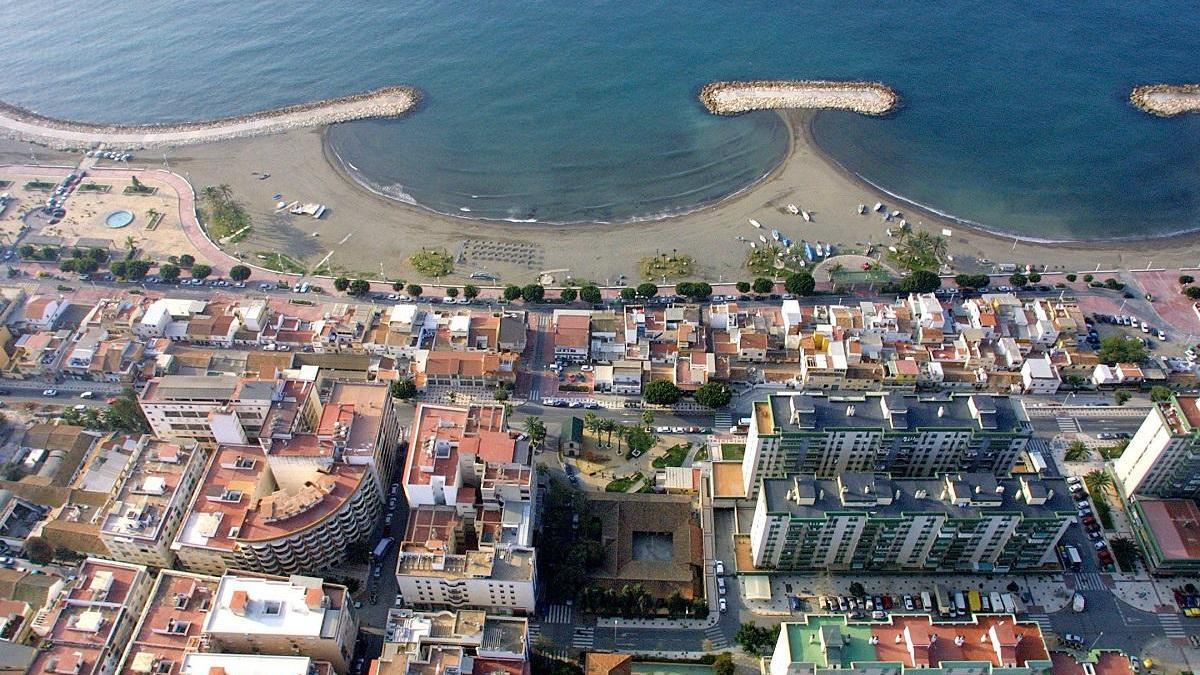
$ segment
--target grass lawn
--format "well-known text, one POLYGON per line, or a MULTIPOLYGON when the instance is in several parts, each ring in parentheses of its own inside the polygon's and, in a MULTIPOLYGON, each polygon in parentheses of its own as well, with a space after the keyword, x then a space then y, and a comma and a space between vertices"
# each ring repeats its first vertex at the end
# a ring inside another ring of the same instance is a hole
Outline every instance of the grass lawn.
POLYGON ((417 271, 423 275, 436 278, 448 275, 453 272, 454 266, 452 256, 443 249, 438 250, 424 250, 414 254, 410 258, 410 262, 417 271))
POLYGON ((744 444, 732 443, 722 443, 721 446, 722 460, 739 460, 743 459, 745 450, 744 444))
POLYGON ((634 485, 645 477, 640 471, 629 476, 614 479, 606 487, 604 491, 622 493, 626 492, 634 485))
POLYGON ((303 274, 307 270, 304 266, 292 258, 284 254, 276 252, 268 252, 260 251, 255 254, 263 267, 277 271, 303 274))
POLYGON ((46 191, 53 190, 57 184, 51 182, 39 180, 28 181, 24 186, 25 190, 46 191))
POLYGON ((676 254, 659 254, 661 255, 647 257, 640 260, 639 265, 643 279, 648 280, 659 279, 664 276, 669 278, 684 277, 691 275, 694 270, 694 262, 691 256, 676 254))
POLYGON ((672 445, 662 456, 654 458, 651 465, 655 468, 678 467, 682 465, 691 447, 690 443, 672 445))
POLYGON ((892 280, 891 274, 885 269, 878 267, 870 270, 852 269, 844 269, 837 272, 832 275, 832 279, 835 284, 839 286, 846 286, 858 284, 885 283, 892 280))
POLYGON ((92 182, 88 182, 80 185, 78 189, 79 192, 89 192, 106 193, 110 191, 112 186, 111 185, 101 184, 92 182))

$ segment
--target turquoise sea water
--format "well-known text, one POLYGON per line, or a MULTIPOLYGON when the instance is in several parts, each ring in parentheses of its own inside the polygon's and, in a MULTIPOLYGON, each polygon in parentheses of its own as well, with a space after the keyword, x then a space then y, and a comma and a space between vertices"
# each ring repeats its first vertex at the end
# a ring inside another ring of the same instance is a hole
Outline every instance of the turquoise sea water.
POLYGON ((1200 228, 1200 116, 1163 120, 1136 111, 1125 101, 1130 87, 1141 82, 1200 81, 1200 14, 1191 3, 1166 1, 1065 3, 926 0, 653 3, 579 0, 371 3, 363 1, 256 3, 228 0, 80 4, 56 0, 10 0, 0 4, 0 98, 56 116, 101 121, 172 121, 231 114, 400 83, 419 86, 428 96, 418 112, 404 119, 353 122, 333 128, 330 143, 354 172, 379 191, 453 215, 553 222, 629 220, 685 211, 737 191, 773 168, 786 148, 787 130, 771 112, 722 119, 706 114, 694 98, 699 85, 713 79, 814 77, 882 80, 901 91, 905 107, 884 120, 824 112, 813 126, 820 145, 849 169, 889 191, 994 229, 1045 238, 1137 237, 1200 228))

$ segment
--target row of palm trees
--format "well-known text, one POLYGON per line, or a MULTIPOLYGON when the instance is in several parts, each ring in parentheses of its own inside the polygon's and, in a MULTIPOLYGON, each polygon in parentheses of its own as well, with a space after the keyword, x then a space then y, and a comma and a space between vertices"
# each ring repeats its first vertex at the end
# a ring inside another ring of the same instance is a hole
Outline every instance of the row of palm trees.
MULTIPOLYGON (((632 426, 620 424, 614 419, 602 417, 590 411, 584 414, 583 421, 584 429, 592 433, 599 441, 601 433, 607 434, 607 445, 610 449, 613 444, 613 435, 617 437, 617 452, 620 453, 621 443, 632 428, 632 426)), ((642 415, 643 424, 648 427, 654 423, 654 417, 652 411, 644 411, 642 415)))

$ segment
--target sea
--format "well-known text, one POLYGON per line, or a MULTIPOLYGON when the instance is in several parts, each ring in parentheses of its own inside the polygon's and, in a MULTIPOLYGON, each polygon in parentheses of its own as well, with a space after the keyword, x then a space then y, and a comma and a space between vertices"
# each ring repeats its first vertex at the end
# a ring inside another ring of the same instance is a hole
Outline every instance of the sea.
POLYGON ((903 106, 884 119, 824 111, 812 123, 817 144, 840 165, 891 194, 993 230, 1039 239, 1143 238, 1200 228, 1200 114, 1160 120, 1128 104, 1129 88, 1141 83, 1200 81, 1200 14, 1194 3, 1175 0, 1010 1, 934 0, 819 0, 640 2, 628 0, 448 1, 444 0, 247 2, 243 0, 81 2, 62 0, 6 0, 0 4, 0 98, 53 116, 97 122, 171 122, 237 114, 396 84, 415 85, 426 94, 418 111, 402 119, 349 122, 332 128, 327 141, 352 175, 379 193, 452 216, 546 223, 639 221, 687 212, 744 190, 772 170, 786 154, 789 130, 774 112, 712 117, 695 98, 704 82, 729 79, 865 79, 883 81, 902 93, 903 106))

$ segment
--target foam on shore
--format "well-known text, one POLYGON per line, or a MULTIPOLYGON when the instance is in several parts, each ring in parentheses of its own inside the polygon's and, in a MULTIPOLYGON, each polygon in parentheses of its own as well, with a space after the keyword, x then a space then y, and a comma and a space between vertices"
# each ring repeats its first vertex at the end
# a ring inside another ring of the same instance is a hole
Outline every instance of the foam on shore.
POLYGON ((188 123, 135 125, 101 124, 63 120, 44 116, 16 105, 0 102, 0 133, 16 139, 45 145, 58 149, 74 149, 100 146, 127 149, 187 145, 276 133, 297 128, 321 126, 359 119, 397 117, 413 109, 421 101, 421 92, 413 87, 394 86, 348 96, 292 105, 244 115, 188 123))
POLYGON ((1130 101, 1138 108, 1151 114, 1164 117, 1169 117, 1191 112, 1200 112, 1200 84, 1184 84, 1180 85, 1156 84, 1138 86, 1133 89, 1130 96, 1130 101))
POLYGON ((899 94, 883 83, 861 81, 785 80, 765 80, 761 81, 717 81, 704 86, 699 93, 699 99, 712 114, 733 115, 755 110, 772 109, 843 109, 866 115, 884 115, 892 111, 899 103, 899 94))

